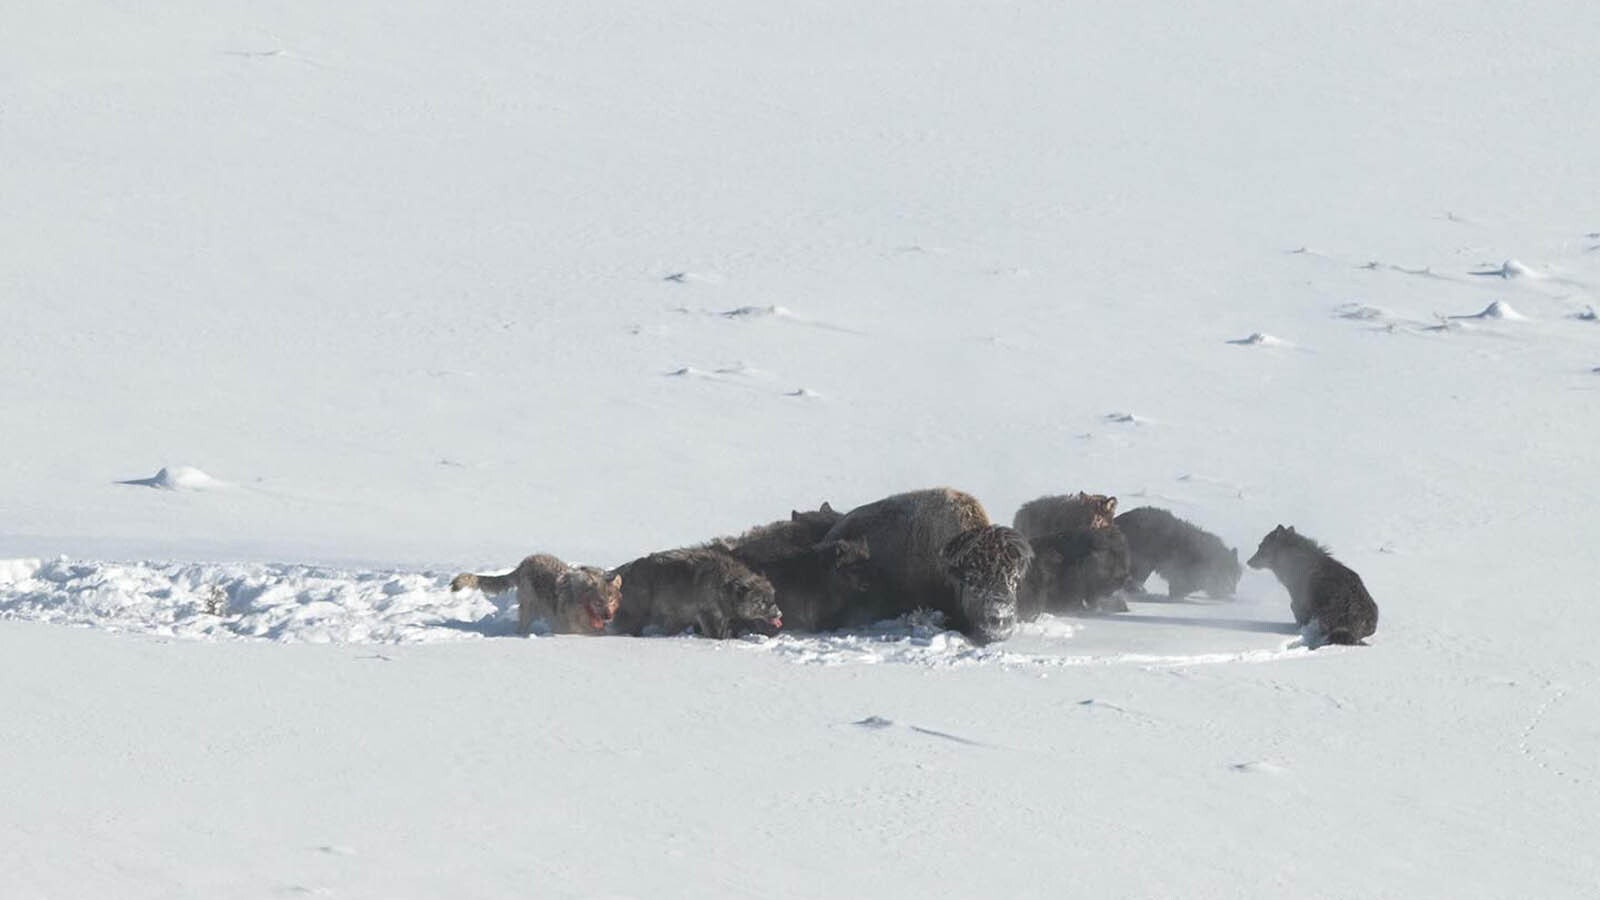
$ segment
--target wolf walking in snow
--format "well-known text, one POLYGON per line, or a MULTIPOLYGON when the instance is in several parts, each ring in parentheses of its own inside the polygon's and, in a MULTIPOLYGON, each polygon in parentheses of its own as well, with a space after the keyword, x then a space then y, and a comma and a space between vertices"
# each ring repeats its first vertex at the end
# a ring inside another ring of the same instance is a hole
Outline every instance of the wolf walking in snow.
POLYGON ((692 627, 703 637, 728 638, 750 633, 774 634, 783 624, 772 583, 723 550, 711 546, 657 552, 623 565, 614 571, 622 578, 621 604, 612 627, 617 633, 637 635, 652 627, 671 635, 692 627))
POLYGON ((1130 558, 1129 582, 1136 589, 1140 589, 1153 571, 1167 581, 1169 598, 1180 599, 1199 589, 1214 598, 1228 598, 1234 595, 1242 570, 1237 550, 1228 548, 1219 537, 1163 509, 1152 507, 1141 507, 1117 516, 1114 522, 1126 537, 1130 558))
POLYGON ((496 594, 515 588, 518 606, 518 632, 524 634, 528 633, 534 620, 544 619, 554 633, 602 634, 617 612, 621 596, 621 579, 595 567, 570 565, 550 554, 535 554, 527 557, 511 572, 504 575, 459 574, 451 582, 451 592, 477 588, 488 594, 496 594))
POLYGON ((1280 524, 1264 537, 1257 551, 1247 563, 1252 569, 1270 569, 1290 593, 1292 613, 1298 626, 1316 625, 1316 632, 1307 643, 1358 644, 1375 632, 1378 616, 1377 605, 1356 573, 1332 557, 1326 548, 1280 524))

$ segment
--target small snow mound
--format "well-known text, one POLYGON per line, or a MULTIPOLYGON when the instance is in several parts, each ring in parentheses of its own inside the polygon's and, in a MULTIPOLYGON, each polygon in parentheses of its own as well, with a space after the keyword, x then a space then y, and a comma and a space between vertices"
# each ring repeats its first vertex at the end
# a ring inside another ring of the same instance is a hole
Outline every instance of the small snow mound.
POLYGON ((1499 277, 1504 279, 1521 278, 1539 278, 1543 276, 1527 265, 1515 259, 1509 259, 1497 268, 1473 271, 1469 273, 1478 276, 1499 277))
POLYGON ((1593 322, 1600 321, 1600 312, 1598 314, 1593 306, 1588 306, 1581 312, 1574 314, 1573 318, 1583 321, 1593 322))
POLYGON ((1150 420, 1132 413, 1126 412, 1115 412, 1106 414, 1103 418, 1106 422, 1119 424, 1136 425, 1147 424, 1150 420))
POLYGON ((116 631, 212 640, 254 639, 298 643, 405 643, 468 639, 508 632, 514 599, 501 597, 502 607, 475 591, 451 593, 447 576, 428 573, 335 570, 304 565, 254 564, 112 563, 61 558, 44 563, 12 560, 0 567, 0 618, 96 627, 116 631))
POLYGON ((1288 342, 1274 336, 1261 332, 1254 332, 1246 337, 1227 341, 1230 344, 1242 346, 1287 346, 1288 342))
POLYGON ((1515 310, 1506 302, 1497 300, 1490 304, 1478 313, 1467 315, 1450 316, 1451 319, 1468 319, 1518 321, 1526 320, 1526 317, 1515 310))
POLYGON ((786 396, 800 398, 817 398, 821 396, 812 390, 802 387, 793 391, 787 392, 786 396))
POLYGON ((216 479, 198 468, 188 466, 162 467, 154 476, 148 478, 128 480, 117 482, 123 484, 151 487, 162 490, 179 491, 201 491, 225 486, 225 482, 216 479))

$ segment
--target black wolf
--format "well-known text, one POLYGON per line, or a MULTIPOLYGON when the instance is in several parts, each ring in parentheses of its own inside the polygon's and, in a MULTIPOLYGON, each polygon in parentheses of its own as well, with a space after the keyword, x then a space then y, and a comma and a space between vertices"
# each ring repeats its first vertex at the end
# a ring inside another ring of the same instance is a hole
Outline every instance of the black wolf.
POLYGON ((1256 553, 1247 563, 1251 568, 1271 570, 1290 593, 1291 609, 1297 625, 1304 628, 1315 623, 1314 645, 1325 643, 1356 644, 1375 632, 1379 609, 1358 574, 1333 558, 1326 548, 1281 524, 1264 537, 1256 553))
POLYGON ((1126 585, 1129 572, 1129 547, 1120 530, 1113 526, 1049 534, 1032 539, 1033 560, 1019 594, 1019 613, 1025 621, 1036 618, 1042 612, 1056 613, 1109 612, 1126 611, 1127 605, 1116 593, 1126 585))
POLYGON ((1236 549, 1229 549, 1219 537, 1161 508, 1141 507, 1117 516, 1114 523, 1126 536, 1130 557, 1130 585, 1140 590, 1152 572, 1159 574, 1168 584, 1169 598, 1179 599, 1199 590, 1214 598, 1229 598, 1234 595, 1243 569, 1236 549))

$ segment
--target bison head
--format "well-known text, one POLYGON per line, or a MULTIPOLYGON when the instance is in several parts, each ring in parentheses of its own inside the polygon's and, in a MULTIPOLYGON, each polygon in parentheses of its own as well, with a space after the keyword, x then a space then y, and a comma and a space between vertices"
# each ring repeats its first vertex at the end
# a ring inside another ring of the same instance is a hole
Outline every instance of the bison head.
POLYGON ((957 595, 961 610, 968 624, 968 634, 976 643, 987 643, 1006 639, 1014 632, 1018 616, 1017 591, 1032 558, 1032 550, 1027 540, 1014 530, 1004 526, 991 525, 964 531, 946 543, 940 554, 940 562, 945 576, 957 595))

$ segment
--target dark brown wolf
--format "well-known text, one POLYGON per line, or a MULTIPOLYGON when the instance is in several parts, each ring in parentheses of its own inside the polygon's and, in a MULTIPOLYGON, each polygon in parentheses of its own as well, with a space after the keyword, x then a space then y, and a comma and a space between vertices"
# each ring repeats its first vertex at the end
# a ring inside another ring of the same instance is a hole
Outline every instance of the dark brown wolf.
POLYGON ((1130 557, 1130 585, 1140 590, 1153 571, 1167 581, 1169 598, 1179 599, 1199 590, 1214 598, 1232 598, 1243 570, 1237 550, 1228 548, 1219 537, 1161 508, 1141 507, 1117 516, 1114 523, 1126 536, 1130 557))
POLYGON ((835 601, 864 592, 869 576, 866 566, 870 554, 864 541, 822 541, 823 536, 843 516, 826 503, 817 511, 792 511, 790 518, 753 528, 738 536, 713 540, 708 546, 721 549, 771 581, 786 631, 812 631, 836 617, 835 601))
POLYGON ((843 516, 825 502, 819 509, 806 511, 792 510, 789 518, 754 527, 737 536, 717 538, 709 542, 709 546, 723 548, 751 565, 771 559, 787 558, 820 542, 830 529, 843 516))
POLYGON ((724 551, 710 546, 654 553, 619 567, 615 572, 622 580, 621 604, 611 628, 617 633, 639 635, 650 627, 667 634, 677 634, 692 626, 703 637, 728 638, 750 633, 773 633, 784 624, 772 583, 724 551))
POLYGON ((1309 646, 1326 643, 1357 644, 1375 632, 1379 609, 1358 574, 1333 558, 1325 547, 1285 526, 1279 525, 1264 537, 1256 553, 1247 563, 1251 568, 1271 570, 1290 593, 1292 613, 1298 626, 1316 625, 1307 635, 1309 646))
POLYGON ((479 588, 488 594, 500 593, 515 588, 517 593, 519 633, 527 634, 535 620, 545 620, 554 633, 602 634, 617 612, 621 595, 621 579, 594 567, 569 565, 558 558, 547 554, 535 554, 527 557, 511 572, 504 575, 459 574, 452 580, 451 591, 479 588))

